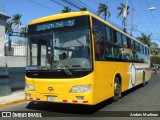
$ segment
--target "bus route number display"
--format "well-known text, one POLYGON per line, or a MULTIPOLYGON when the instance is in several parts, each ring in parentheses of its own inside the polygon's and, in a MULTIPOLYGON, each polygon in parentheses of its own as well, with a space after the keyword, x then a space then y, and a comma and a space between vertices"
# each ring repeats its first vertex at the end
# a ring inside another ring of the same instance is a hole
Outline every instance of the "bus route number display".
POLYGON ((58 28, 66 27, 70 27, 75 25, 75 20, 74 19, 70 19, 68 20, 56 21, 54 22, 46 23, 38 25, 36 25, 36 30, 37 32, 40 31, 48 30, 58 28))

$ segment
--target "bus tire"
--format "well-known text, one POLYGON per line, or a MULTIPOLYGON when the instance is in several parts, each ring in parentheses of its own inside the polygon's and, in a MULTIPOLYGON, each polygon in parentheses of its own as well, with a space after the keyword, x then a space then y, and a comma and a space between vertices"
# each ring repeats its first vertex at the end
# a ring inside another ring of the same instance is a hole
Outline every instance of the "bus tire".
POLYGON ((142 87, 145 87, 146 82, 145 81, 145 72, 143 72, 142 81, 142 87))
POLYGON ((120 78, 116 76, 114 80, 114 94, 113 99, 114 103, 116 101, 118 101, 118 100, 121 95, 121 87, 120 78))

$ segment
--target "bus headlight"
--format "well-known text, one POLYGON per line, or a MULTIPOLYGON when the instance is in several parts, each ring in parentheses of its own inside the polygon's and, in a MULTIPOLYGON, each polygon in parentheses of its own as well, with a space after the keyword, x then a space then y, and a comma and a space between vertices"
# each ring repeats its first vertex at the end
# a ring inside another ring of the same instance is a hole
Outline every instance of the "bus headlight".
POLYGON ((90 85, 86 85, 74 86, 71 88, 70 93, 82 93, 87 92, 91 90, 92 85, 88 84, 90 85))
POLYGON ((25 90, 32 91, 36 90, 35 89, 34 86, 30 85, 25 85, 25 90))

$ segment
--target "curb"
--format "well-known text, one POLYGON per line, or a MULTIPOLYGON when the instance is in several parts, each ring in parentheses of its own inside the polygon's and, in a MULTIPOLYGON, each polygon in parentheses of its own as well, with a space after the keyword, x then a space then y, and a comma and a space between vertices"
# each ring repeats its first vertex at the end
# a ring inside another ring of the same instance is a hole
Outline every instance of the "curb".
POLYGON ((19 99, 21 100, 17 100, 9 102, 2 104, 0 104, 0 108, 2 108, 7 106, 16 104, 24 102, 26 102, 26 100, 24 99, 19 99))

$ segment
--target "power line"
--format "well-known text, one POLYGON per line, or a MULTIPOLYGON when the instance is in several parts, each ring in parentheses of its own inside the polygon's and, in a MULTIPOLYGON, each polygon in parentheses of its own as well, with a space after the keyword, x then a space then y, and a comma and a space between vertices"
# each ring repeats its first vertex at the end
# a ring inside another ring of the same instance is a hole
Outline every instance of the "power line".
MULTIPOLYGON (((90 7, 86 4, 79 0, 80 1, 72 0, 73 2, 79 4, 81 7, 82 9, 84 7, 89 11, 94 14, 96 14, 96 11, 90 7)), ((92 5, 94 3, 93 1, 92 5)))
POLYGON ((68 0, 61 0, 72 6, 76 8, 76 9, 80 9, 81 7, 78 6, 80 5, 77 5, 72 2, 68 0))
POLYGON ((141 0, 139 0, 141 6, 144 11, 145 14, 148 20, 149 21, 150 21, 150 22, 153 26, 154 30, 156 31, 156 30, 152 22, 151 22, 143 6, 141 2, 141 0))
POLYGON ((40 6, 44 8, 46 8, 53 11, 60 12, 56 10, 43 5, 34 1, 30 0, 27 0, 32 3, 40 6))
MULTIPOLYGON (((70 8, 72 11, 76 11, 79 10, 79 9, 84 7, 88 9, 87 10, 95 14, 97 13, 96 10, 90 7, 86 4, 80 0, 78 1, 74 0, 70 1, 72 0, 58 0, 60 1, 54 0, 50 0, 50 1, 55 3, 63 7, 70 6, 70 8)), ((60 12, 56 10, 43 5, 34 1, 31 0, 27 0, 32 3, 40 6, 44 8, 46 8, 53 11, 60 12)), ((109 19, 107 19, 107 21, 114 25, 118 28, 122 30, 123 29, 122 26, 114 22, 109 19)), ((148 30, 148 28, 144 22, 143 19, 142 20, 139 14, 138 15, 142 22, 142 25, 143 23, 146 27, 148 30)), ((113 14, 115 15, 116 12, 115 11, 110 5, 109 10, 110 10, 114 11, 113 14)), ((131 2, 129 0, 129 3, 133 6, 131 2)), ((101 16, 100 16, 101 18, 103 17, 101 16)), ((152 23, 151 23, 152 25, 154 24, 152 23)))
MULTIPOLYGON (((137 9, 133 10, 137 13, 136 14, 140 20, 141 25, 142 24, 146 24, 145 23, 139 14, 140 13, 135 10, 137 9)), ((131 1, 129 1, 129 4, 133 7, 134 7, 131 1)), ((148 29, 148 27, 146 25, 145 27, 148 29)), ((139 21, 138 18, 137 20, 139 21)))
POLYGON ((152 22, 151 20, 153 20, 148 18, 150 17, 148 17, 146 12, 143 6, 142 5, 141 1, 139 0, 140 4, 142 7, 148 20, 149 20, 153 27, 154 31, 156 31, 155 27, 152 22))
MULTIPOLYGON (((63 5, 63 4, 54 0, 49 0, 63 7, 69 6, 66 4, 66 5, 63 5)), ((72 11, 77 11, 72 8, 70 8, 72 11)), ((63 0, 61 0, 62 2, 64 2, 63 0)), ((60 1, 60 0, 59 1, 60 1)))
MULTIPOLYGON (((142 22, 143 23, 139 22, 142 23, 138 26, 142 25, 147 29, 145 30, 150 30, 151 27, 155 30, 153 31, 156 31, 154 24, 155 23, 152 23, 147 14, 146 13, 146 12, 143 6, 142 5, 141 0, 140 2, 141 8, 142 8, 145 13, 145 14, 147 18, 150 23, 148 23, 144 22, 144 21, 139 14, 140 13, 135 10, 137 15, 138 15, 138 17, 142 22), (149 25, 148 24, 152 25, 153 26, 148 27, 149 25)), ((131 2, 131 0, 128 2, 133 6, 131 7, 135 7, 132 5, 132 2, 138 3, 134 0, 134 1, 131 2)), ((140 32, 143 33, 139 30, 136 31, 140 33, 140 32)), ((156 23, 156 28, 158 26, 156 23)), ((136 32, 135 29, 134 31, 136 32)), ((154 18, 153 16, 152 18, 154 18)), ((151 11, 150 10, 150 12, 151 12, 151 11)), ((152 31, 152 33, 153 33, 153 32, 152 31)))

